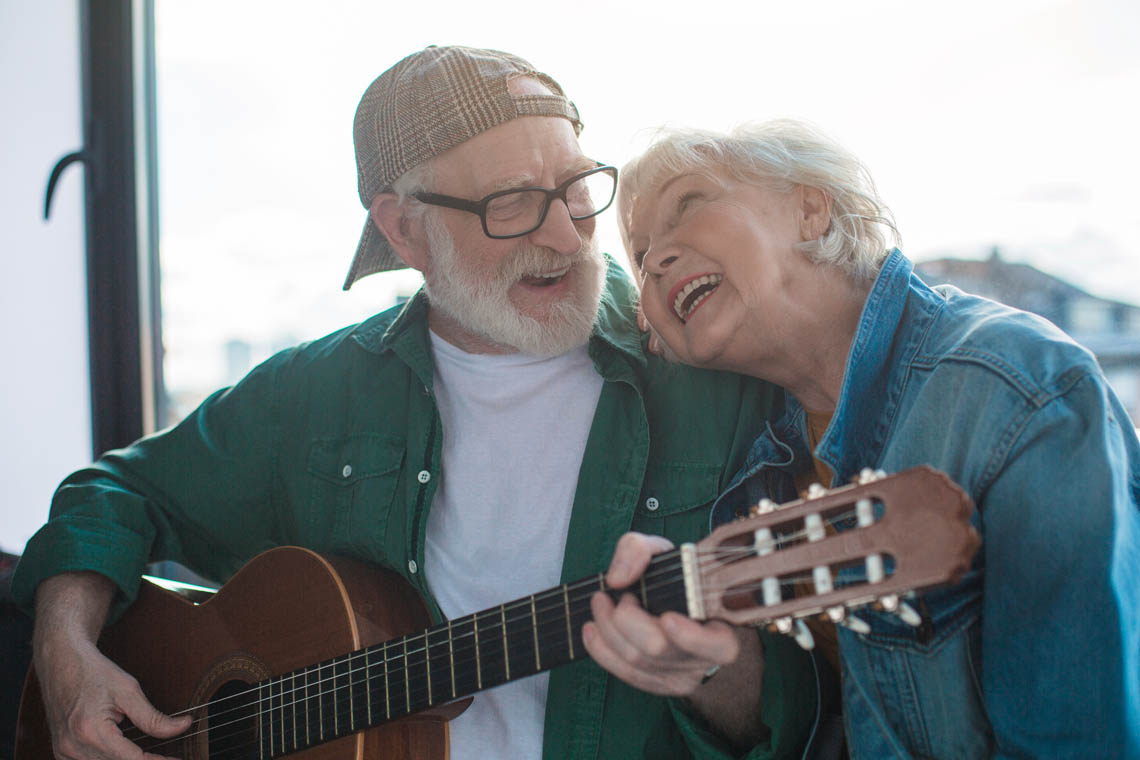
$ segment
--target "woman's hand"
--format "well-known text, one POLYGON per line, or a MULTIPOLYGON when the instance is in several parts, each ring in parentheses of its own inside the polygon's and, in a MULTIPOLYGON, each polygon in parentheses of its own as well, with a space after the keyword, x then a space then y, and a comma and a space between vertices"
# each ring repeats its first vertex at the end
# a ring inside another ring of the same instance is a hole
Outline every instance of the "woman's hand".
MULTIPOLYGON (((698 622, 673 611, 655 617, 641 607, 632 594, 624 594, 617 604, 601 591, 591 598, 592 621, 585 624, 581 635, 588 652, 601 667, 632 686, 654 694, 687 698, 695 709, 736 746, 751 746, 768 733, 760 717, 764 663, 761 643, 754 629, 733 627, 721 621, 698 622)), ((653 556, 674 546, 662 537, 627 532, 619 542, 605 580, 613 588, 625 588, 641 577, 653 556)))

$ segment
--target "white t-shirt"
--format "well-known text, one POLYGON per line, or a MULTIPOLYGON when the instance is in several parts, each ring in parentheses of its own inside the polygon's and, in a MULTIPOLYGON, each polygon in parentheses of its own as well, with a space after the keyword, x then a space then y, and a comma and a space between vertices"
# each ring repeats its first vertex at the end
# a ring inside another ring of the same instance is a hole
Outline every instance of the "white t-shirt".
MULTIPOLYGON (((443 428, 441 476, 429 514, 425 550, 426 578, 445 616, 454 619, 558 585, 572 505, 583 454, 603 382, 583 346, 558 357, 542 359, 524 355, 469 354, 430 333, 435 363, 434 390, 443 428)), ((470 758, 540 758, 549 674, 543 673, 478 693, 469 709, 450 723, 451 757, 455 760, 470 758)))

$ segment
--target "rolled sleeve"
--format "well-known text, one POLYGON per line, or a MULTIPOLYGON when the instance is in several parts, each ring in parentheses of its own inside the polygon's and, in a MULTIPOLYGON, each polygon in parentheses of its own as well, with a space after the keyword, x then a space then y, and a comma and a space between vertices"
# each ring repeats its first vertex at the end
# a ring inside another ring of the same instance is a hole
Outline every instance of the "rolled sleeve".
POLYGON ((799 647, 791 638, 759 631, 765 651, 761 715, 760 719, 769 729, 768 739, 743 752, 731 746, 702 718, 691 711, 684 700, 674 699, 669 700, 676 721, 694 757, 709 760, 726 760, 733 758, 752 760, 783 760, 802 756, 817 716, 819 700, 817 680, 810 655, 799 647))

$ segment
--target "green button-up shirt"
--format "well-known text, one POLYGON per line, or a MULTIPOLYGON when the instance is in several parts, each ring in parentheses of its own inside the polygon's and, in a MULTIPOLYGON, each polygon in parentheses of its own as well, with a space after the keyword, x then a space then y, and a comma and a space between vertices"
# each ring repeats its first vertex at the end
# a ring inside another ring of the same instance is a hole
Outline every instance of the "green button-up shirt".
MULTIPOLYGON (((62 571, 91 570, 109 577, 118 587, 111 614, 114 619, 133 600, 146 562, 173 559, 208 577, 223 581, 256 554, 278 545, 297 545, 374 562, 398 571, 419 591, 436 621, 443 618, 425 580, 424 546, 427 518, 440 472, 442 428, 433 393, 433 366, 427 330, 427 302, 422 292, 404 306, 270 358, 233 387, 215 393, 179 425, 104 456, 65 480, 54 497, 50 521, 30 540, 13 581, 13 594, 30 609, 39 581, 62 571)), ((773 388, 748 378, 667 364, 646 353, 633 316, 636 291, 612 261, 598 319, 588 348, 603 385, 579 475, 561 574, 566 583, 606 568, 618 538, 629 529, 663 535, 678 543, 698 539, 708 530, 708 508, 739 464, 772 410, 773 388)), ((718 758, 734 756, 703 722, 686 713, 683 702, 645 694, 610 676, 588 659, 555 670, 550 677, 543 758, 718 758)), ((764 718, 772 738, 748 757, 798 757, 816 712, 815 685, 809 660, 785 638, 763 634, 766 653, 764 718)))

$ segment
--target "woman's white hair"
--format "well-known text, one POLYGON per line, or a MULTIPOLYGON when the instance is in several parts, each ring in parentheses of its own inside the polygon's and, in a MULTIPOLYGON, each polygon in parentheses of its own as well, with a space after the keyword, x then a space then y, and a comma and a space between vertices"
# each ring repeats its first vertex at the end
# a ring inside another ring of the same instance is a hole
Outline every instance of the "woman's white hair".
POLYGON ((821 190, 830 200, 830 225, 819 239, 799 244, 802 251, 819 264, 834 266, 859 279, 874 279, 891 245, 899 245, 900 237, 890 212, 879 197, 866 167, 852 154, 810 124, 793 120, 776 120, 741 126, 728 134, 692 129, 664 129, 645 153, 627 163, 621 172, 618 199, 623 236, 632 204, 641 195, 671 177, 683 173, 724 172, 739 180, 781 192, 790 192, 800 185, 821 190))

